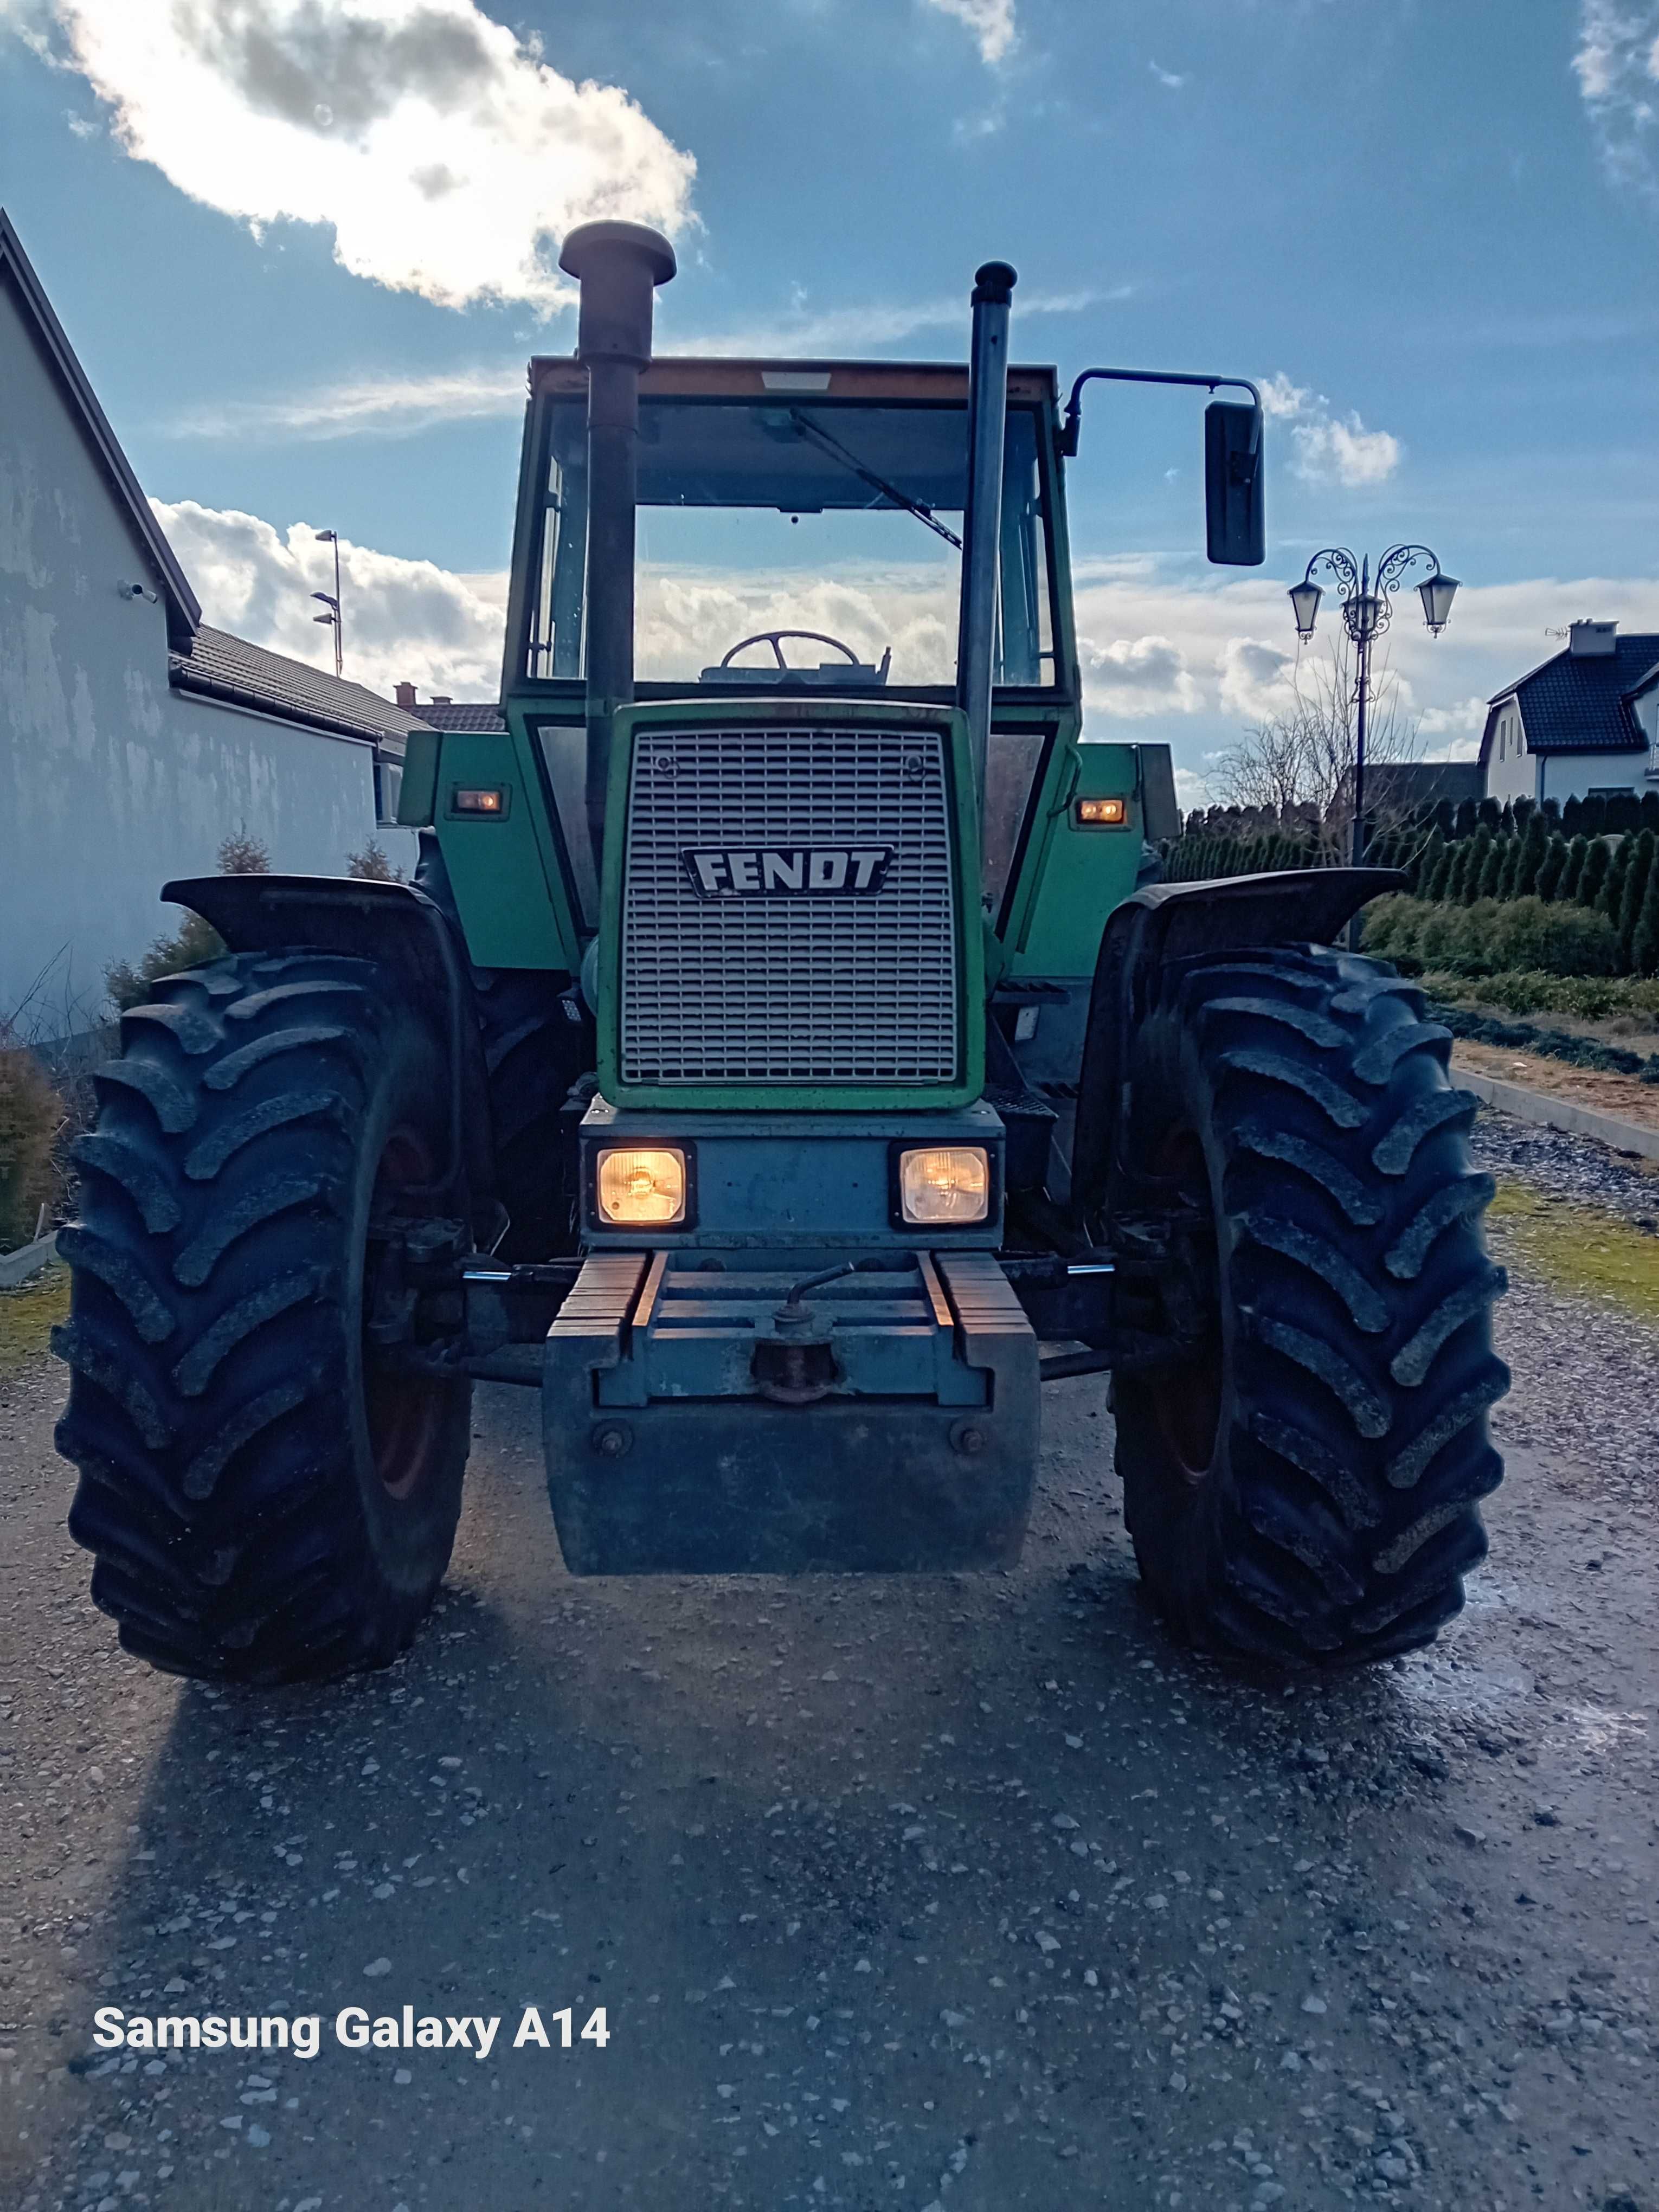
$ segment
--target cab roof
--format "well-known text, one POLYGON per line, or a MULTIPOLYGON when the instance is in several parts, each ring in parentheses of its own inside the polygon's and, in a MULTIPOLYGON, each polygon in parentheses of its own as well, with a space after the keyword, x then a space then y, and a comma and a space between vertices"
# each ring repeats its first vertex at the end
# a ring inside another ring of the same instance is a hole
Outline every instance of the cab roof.
MULTIPOLYGON (((677 397, 921 402, 966 404, 969 375, 964 364, 679 356, 659 356, 641 373, 640 392, 646 398, 677 397)), ((587 386, 586 368, 572 356, 532 357, 529 364, 530 389, 533 396, 585 398, 587 386)), ((1057 404, 1057 372, 1052 366, 1010 368, 1007 390, 1011 404, 1057 404)))

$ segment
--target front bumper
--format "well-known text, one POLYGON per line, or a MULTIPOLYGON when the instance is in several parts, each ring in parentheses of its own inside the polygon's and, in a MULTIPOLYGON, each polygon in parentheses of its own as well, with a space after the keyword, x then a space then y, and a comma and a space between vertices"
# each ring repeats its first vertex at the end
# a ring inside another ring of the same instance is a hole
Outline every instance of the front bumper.
MULTIPOLYGON (((872 1259, 810 1297, 823 1390, 811 1404, 781 1404, 765 1395, 766 1352, 780 1302, 810 1267, 800 1253, 730 1255, 725 1266, 697 1252, 603 1252, 589 1258, 547 1335, 543 1395, 544 1445, 551 1501, 566 1563, 573 1573, 912 1571, 990 1566, 1017 1559, 1029 1513, 1038 1441, 1038 1346, 1030 1322, 995 1260, 982 1253, 909 1251, 872 1259)), ((831 1249, 812 1257, 826 1267, 842 1257, 831 1249)))

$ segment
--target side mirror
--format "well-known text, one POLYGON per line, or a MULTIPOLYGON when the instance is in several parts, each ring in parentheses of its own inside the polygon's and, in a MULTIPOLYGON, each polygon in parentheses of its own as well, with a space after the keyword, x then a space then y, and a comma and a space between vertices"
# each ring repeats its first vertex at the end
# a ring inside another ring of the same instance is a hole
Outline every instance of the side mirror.
POLYGON ((1265 560, 1264 483, 1261 413, 1250 404, 1214 400, 1206 407, 1205 420, 1205 465, 1207 558, 1212 564, 1258 566, 1265 560))

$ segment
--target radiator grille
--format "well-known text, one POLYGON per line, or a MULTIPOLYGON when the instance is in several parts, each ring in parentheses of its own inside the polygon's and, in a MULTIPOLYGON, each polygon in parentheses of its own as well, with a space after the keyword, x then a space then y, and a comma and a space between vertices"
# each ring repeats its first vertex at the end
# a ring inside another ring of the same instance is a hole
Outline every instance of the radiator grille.
POLYGON ((944 742, 936 731, 742 730, 640 732, 635 740, 625 846, 620 962, 620 1068, 624 1083, 644 1085, 725 1082, 841 1084, 951 1082, 959 1073, 955 896, 944 742), (866 895, 702 899, 692 887, 681 858, 684 848, 890 846, 893 858, 878 890, 866 895))

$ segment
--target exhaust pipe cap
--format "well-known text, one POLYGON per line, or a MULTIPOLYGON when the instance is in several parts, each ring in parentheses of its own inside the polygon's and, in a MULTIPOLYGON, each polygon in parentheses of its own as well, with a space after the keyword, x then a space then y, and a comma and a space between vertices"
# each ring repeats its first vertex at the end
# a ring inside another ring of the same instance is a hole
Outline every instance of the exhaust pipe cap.
POLYGON ((1011 305, 1012 293, 1018 281, 1017 271, 1006 262, 991 261, 981 265, 975 272, 975 284, 970 305, 1011 305))
POLYGON ((577 279, 581 285, 577 355, 581 361, 611 360, 645 366, 651 358, 653 291, 675 276, 678 263, 671 243, 647 226, 606 219, 581 225, 566 238, 559 259, 559 269, 577 279))

